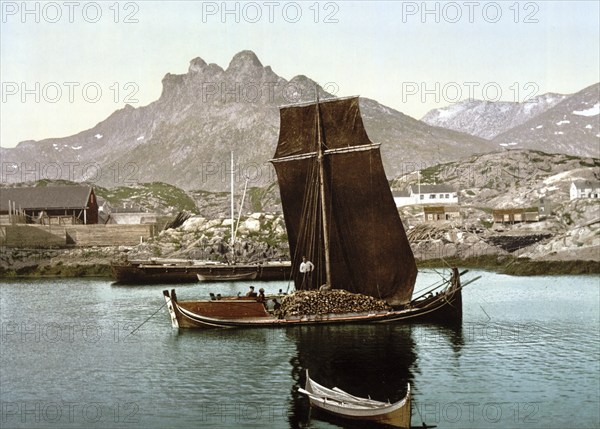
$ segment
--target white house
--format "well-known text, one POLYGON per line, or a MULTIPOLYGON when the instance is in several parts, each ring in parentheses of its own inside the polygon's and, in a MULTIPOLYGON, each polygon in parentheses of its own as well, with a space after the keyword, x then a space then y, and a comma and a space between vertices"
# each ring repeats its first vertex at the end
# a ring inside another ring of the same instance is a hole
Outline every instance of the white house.
POLYGON ((409 191, 415 202, 414 204, 458 204, 458 191, 449 185, 439 184, 441 185, 410 185, 409 191))
POLYGON ((600 181, 575 181, 571 183, 570 192, 570 200, 582 198, 600 198, 600 181))
POLYGON ((415 204, 413 195, 411 197, 410 191, 406 190, 402 191, 393 191, 393 195, 396 206, 396 207, 400 207, 404 206, 413 205, 415 204))
POLYGON ((448 185, 441 184, 439 185, 410 185, 406 191, 394 191, 393 194, 395 202, 397 207, 411 205, 422 205, 426 204, 430 205, 451 204, 458 204, 458 194, 457 190, 448 185))

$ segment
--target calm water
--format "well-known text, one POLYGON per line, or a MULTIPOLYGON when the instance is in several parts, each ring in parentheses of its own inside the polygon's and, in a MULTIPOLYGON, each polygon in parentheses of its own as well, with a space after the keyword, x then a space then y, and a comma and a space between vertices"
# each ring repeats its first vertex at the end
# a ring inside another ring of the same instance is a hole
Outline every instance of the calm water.
MULTIPOLYGON (((599 426, 600 380, 600 278, 596 276, 518 278, 483 272, 467 274, 484 276, 463 292, 464 320, 460 328, 453 329, 427 325, 400 326, 298 327, 289 329, 173 331, 164 307, 137 331, 131 332, 162 306, 162 286, 117 286, 106 280, 61 280, 3 281, 0 286, 0 315, 2 326, 0 344, 1 428, 186 428, 334 428, 346 426, 309 410, 306 399, 294 392, 308 367, 316 381, 376 399, 396 401, 404 395, 407 381, 412 384, 414 398, 413 425, 420 425, 422 419, 441 428, 594 428, 599 426)), ((246 290, 247 283, 176 286, 181 300, 208 296, 208 292, 231 294, 246 290)), ((422 286, 435 282, 436 273, 420 273, 419 282, 422 286)), ((288 286, 286 282, 261 284, 269 293, 288 286)))

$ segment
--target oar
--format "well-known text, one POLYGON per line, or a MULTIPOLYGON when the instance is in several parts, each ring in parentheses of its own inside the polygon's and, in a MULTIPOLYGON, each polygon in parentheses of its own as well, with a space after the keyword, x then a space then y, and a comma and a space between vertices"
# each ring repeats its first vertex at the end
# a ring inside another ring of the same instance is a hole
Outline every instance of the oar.
POLYGON ((370 398, 363 398, 352 395, 342 390, 337 387, 333 387, 332 390, 343 395, 348 398, 356 400, 361 400, 365 402, 366 403, 370 403, 374 405, 379 405, 381 406, 390 405, 390 404, 389 400, 387 403, 381 401, 373 400, 369 397, 370 398))
POLYGON ((350 398, 344 399, 339 399, 331 397, 325 396, 318 396, 313 393, 309 392, 302 388, 298 388, 298 392, 306 395, 315 400, 328 401, 336 402, 340 404, 345 404, 357 406, 361 406, 366 409, 376 409, 381 407, 374 406, 370 404, 366 404, 362 401, 355 401, 350 398))

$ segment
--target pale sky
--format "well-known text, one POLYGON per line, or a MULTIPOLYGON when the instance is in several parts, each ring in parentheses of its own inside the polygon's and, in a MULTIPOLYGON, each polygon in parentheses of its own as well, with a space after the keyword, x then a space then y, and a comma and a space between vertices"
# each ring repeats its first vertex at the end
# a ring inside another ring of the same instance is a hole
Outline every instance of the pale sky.
POLYGON ((600 81, 600 1, 469 1, 447 2, 397 1, 314 2, 262 1, 253 2, 147 1, 102 2, 74 1, 38 2, 2 1, 0 68, 2 87, 0 146, 13 148, 19 141, 68 136, 92 127, 128 103, 139 108, 159 98, 165 73, 186 74, 191 59, 198 57, 226 68, 237 51, 253 50, 264 65, 270 65, 274 72, 288 80, 301 73, 341 96, 358 95, 375 99, 418 120, 432 108, 443 107, 467 98, 524 102, 529 97, 550 92, 571 94, 600 81))

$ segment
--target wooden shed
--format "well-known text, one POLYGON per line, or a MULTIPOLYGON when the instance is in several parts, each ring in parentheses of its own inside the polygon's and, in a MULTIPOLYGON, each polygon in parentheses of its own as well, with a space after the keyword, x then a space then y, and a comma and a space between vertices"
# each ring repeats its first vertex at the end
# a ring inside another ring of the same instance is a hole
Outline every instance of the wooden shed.
POLYGON ((459 219, 460 217, 460 211, 458 206, 423 206, 424 220, 427 221, 439 221, 459 219))
POLYGON ((0 215, 5 223, 14 223, 22 222, 36 224, 63 225, 88 224, 98 224, 98 203, 92 186, 50 186, 48 187, 32 187, 0 188, 0 215))
POLYGON ((531 222, 535 222, 539 221, 539 208, 527 208, 529 209, 521 208, 512 208, 510 209, 494 209, 492 212, 494 223, 510 223, 531 222))

